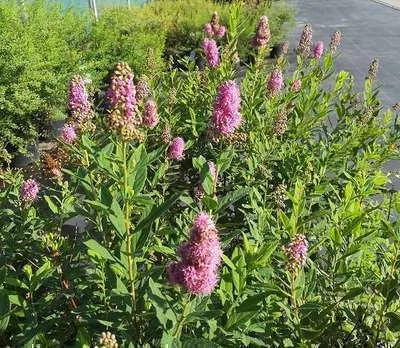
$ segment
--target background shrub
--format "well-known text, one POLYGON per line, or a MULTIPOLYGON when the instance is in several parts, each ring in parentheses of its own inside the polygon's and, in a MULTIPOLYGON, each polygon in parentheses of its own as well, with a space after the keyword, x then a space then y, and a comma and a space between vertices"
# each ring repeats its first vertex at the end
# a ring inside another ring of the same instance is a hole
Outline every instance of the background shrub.
POLYGON ((13 152, 23 152, 28 144, 40 134, 47 129, 47 122, 51 119, 64 112, 65 88, 72 71, 77 70, 80 62, 82 45, 85 41, 86 33, 86 25, 84 19, 70 12, 61 13, 58 7, 44 7, 42 1, 35 1, 23 11, 16 3, 0 3, 0 23, 2 29, 0 33, 0 57, 1 61, 0 74, 0 148, 13 152))

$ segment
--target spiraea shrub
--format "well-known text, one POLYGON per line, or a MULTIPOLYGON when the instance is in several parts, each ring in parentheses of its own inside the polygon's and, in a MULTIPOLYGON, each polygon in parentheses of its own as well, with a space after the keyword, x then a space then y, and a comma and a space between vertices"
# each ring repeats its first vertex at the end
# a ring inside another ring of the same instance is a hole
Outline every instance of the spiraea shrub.
POLYGON ((290 67, 284 50, 272 66, 264 64, 272 37, 268 17, 262 17, 245 41, 254 57, 244 70, 237 49, 244 21, 241 4, 235 4, 227 20, 208 22, 201 41, 202 62, 184 58, 178 67, 147 79, 137 76, 128 64, 121 62, 114 67, 102 104, 94 106, 83 80, 76 76, 70 85, 67 122, 56 148, 44 158, 34 177, 8 171, 1 173, 0 217, 0 345, 20 346, 177 347, 350 347, 395 346, 400 337, 399 290, 398 272, 400 240, 399 226, 400 194, 390 185, 391 174, 382 172, 382 166, 399 155, 398 109, 384 110, 378 98, 376 61, 368 71, 362 93, 356 93, 350 72, 334 70, 335 57, 340 53, 340 32, 313 46, 311 25, 306 26, 297 46, 297 63, 290 67), (66 225, 64 221, 79 215, 87 224, 66 225), (222 36, 220 26, 226 27, 222 36))

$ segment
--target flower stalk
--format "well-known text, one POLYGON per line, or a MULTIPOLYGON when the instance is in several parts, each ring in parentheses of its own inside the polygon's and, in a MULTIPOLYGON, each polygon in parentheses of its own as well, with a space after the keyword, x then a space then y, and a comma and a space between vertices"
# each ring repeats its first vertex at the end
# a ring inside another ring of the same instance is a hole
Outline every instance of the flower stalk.
POLYGON ((175 331, 173 336, 174 338, 178 338, 180 337, 188 314, 189 314, 191 306, 191 295, 189 294, 188 293, 185 297, 183 304, 183 310, 179 319, 177 323, 175 331))
POLYGON ((127 161, 128 153, 127 155, 128 146, 127 142, 123 142, 123 167, 124 181, 123 185, 124 199, 124 204, 123 208, 124 216, 124 223, 126 235, 126 251, 128 262, 128 273, 129 279, 132 307, 135 311, 136 307, 135 281, 136 276, 135 271, 135 262, 134 258, 132 254, 132 239, 130 218, 131 208, 129 203, 128 170, 127 161))

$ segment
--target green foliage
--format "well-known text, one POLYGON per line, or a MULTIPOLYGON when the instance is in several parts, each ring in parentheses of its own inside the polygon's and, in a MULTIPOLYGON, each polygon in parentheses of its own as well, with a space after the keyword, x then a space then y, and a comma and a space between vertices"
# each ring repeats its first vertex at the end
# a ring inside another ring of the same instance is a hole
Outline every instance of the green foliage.
MULTIPOLYGON (((272 96, 265 89, 272 68, 264 63, 266 49, 254 54, 254 62, 243 72, 234 58, 241 31, 249 19, 242 15, 243 5, 234 4, 229 19, 228 36, 221 48, 222 63, 217 69, 200 69, 193 60, 181 59, 177 68, 162 72, 150 80, 153 97, 157 103, 160 122, 153 130, 139 125, 136 130, 144 135, 139 140, 124 141, 108 127, 102 106, 96 110, 96 132, 82 134, 73 145, 60 144, 70 157, 63 167, 63 178, 42 181, 39 199, 33 203, 22 202, 20 195, 22 173, 13 171, 0 172, 0 246, 0 345, 89 346, 98 343, 101 332, 110 331, 116 335, 120 346, 233 347, 332 347, 355 347, 396 346, 400 338, 399 294, 400 226, 397 218, 400 211, 400 194, 391 188, 389 173, 382 172, 382 165, 399 157, 400 130, 397 110, 382 110, 375 81, 366 78, 364 93, 355 93, 352 76, 346 71, 334 72, 335 53, 327 50, 321 60, 298 57, 297 65, 291 68, 283 56, 274 63, 286 74, 284 89, 272 96), (217 286, 211 294, 197 297, 167 283, 166 266, 179 258, 178 247, 188 237, 194 218, 201 211, 207 211, 215 221, 224 253, 217 286), (215 140, 210 136, 209 127, 217 91, 222 82, 240 77, 242 123, 233 135, 215 140), (294 267, 284 248, 298 234, 304 235, 309 244, 305 263, 294 267), (185 157, 178 162, 167 158, 167 144, 162 141, 169 127, 172 135, 185 138, 185 157), (89 222, 86 231, 66 231, 62 228, 64 220, 79 214, 89 222), (293 91, 290 84, 296 79, 302 80, 301 91, 293 91), (209 160, 216 164, 217 180, 213 177, 209 160)), ((144 102, 140 101, 137 109, 143 114, 144 102)))
POLYGON ((77 71, 80 61, 80 49, 85 37, 85 25, 82 19, 71 13, 62 14, 57 7, 44 8, 41 1, 35 1, 24 10, 15 4, 0 4, 0 24, 2 28, 0 35, 0 58, 2 62, 0 76, 0 102, 1 106, 0 123, 0 148, 10 151, 24 152, 28 144, 40 133, 48 129, 48 122, 64 109, 66 94, 66 86, 72 71, 77 71))

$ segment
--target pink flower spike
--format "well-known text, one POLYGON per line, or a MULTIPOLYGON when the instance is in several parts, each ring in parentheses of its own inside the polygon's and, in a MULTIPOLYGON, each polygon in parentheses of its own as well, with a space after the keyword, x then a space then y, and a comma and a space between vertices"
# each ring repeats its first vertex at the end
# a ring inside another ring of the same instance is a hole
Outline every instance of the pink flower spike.
POLYGON ((216 166, 214 162, 210 161, 208 161, 207 164, 208 164, 209 170, 215 184, 217 181, 217 177, 218 175, 216 166))
POLYGON ((283 75, 281 71, 277 68, 272 71, 267 86, 267 88, 269 92, 272 96, 276 95, 280 92, 283 87, 283 75))
POLYGON ((308 249, 308 242, 303 234, 299 234, 292 238, 292 239, 288 245, 284 249, 286 255, 288 259, 288 269, 292 272, 304 266, 306 262, 307 255, 308 249))
POLYGON ((71 80, 69 85, 68 96, 68 109, 72 118, 79 123, 83 122, 90 118, 92 113, 91 106, 89 100, 89 96, 86 90, 84 81, 82 77, 76 74, 71 80))
POLYGON ((252 40, 252 44, 254 48, 259 49, 265 48, 268 44, 271 38, 271 35, 269 26, 268 17, 266 16, 262 16, 259 21, 258 25, 257 26, 256 32, 252 40))
POLYGON ((205 34, 209 36, 210 37, 212 37, 214 33, 213 30, 211 23, 206 23, 204 26, 204 30, 205 34))
POLYGON ((319 59, 322 57, 324 50, 324 43, 321 41, 319 41, 315 44, 313 52, 314 54, 314 58, 319 59))
POLYGON ((146 102, 145 107, 143 119, 143 125, 151 129, 155 127, 158 124, 159 120, 157 112, 157 106, 154 100, 151 99, 146 102))
POLYGON ((341 41, 342 35, 340 31, 337 31, 331 36, 330 49, 332 52, 336 52, 338 46, 340 45, 341 41))
POLYGON ((210 124, 211 129, 210 130, 216 137, 225 136, 233 133, 239 126, 242 120, 240 109, 241 98, 240 97, 240 91, 235 81, 229 80, 220 85, 217 96, 214 103, 213 112, 210 124))
POLYGON ((212 293, 218 282, 218 270, 221 264, 222 252, 218 236, 218 232, 213 221, 209 215, 205 213, 201 213, 194 219, 190 240, 181 244, 178 251, 182 261, 171 263, 167 268, 168 281, 173 285, 178 285, 184 288, 188 293, 196 295, 203 295, 212 293))
POLYGON ((224 26, 220 26, 216 33, 214 34, 218 37, 221 38, 225 35, 226 31, 226 27, 224 26))
POLYGON ((208 64, 211 68, 217 68, 220 64, 219 50, 215 41, 211 39, 205 38, 202 45, 204 53, 205 56, 208 64))
POLYGON ((62 138, 64 142, 68 144, 72 144, 77 138, 77 135, 74 127, 71 125, 65 124, 62 130, 62 138))
POLYGON ((175 137, 172 141, 169 147, 168 152, 168 158, 172 160, 182 160, 184 157, 184 151, 185 143, 183 138, 179 137, 175 137))
POLYGON ((36 200, 40 189, 38 183, 33 179, 26 179, 22 184, 20 192, 20 197, 22 201, 27 202, 32 202, 36 200))

